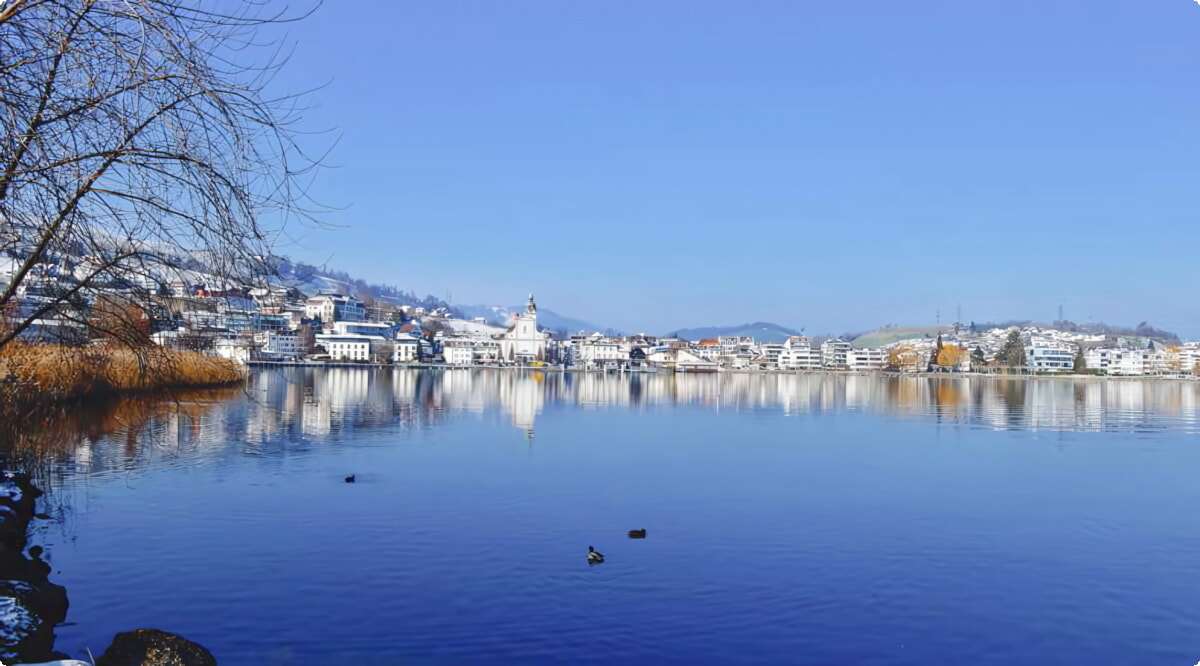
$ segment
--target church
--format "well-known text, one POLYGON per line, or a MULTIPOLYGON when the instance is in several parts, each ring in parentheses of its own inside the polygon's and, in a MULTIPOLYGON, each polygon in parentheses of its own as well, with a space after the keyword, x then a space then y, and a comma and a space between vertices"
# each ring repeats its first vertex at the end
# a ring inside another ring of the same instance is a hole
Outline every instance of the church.
POLYGON ((537 325, 537 311, 533 296, 531 293, 525 309, 505 333, 499 336, 501 347, 501 360, 509 363, 524 364, 547 361, 547 348, 550 337, 549 332, 539 332, 537 325))

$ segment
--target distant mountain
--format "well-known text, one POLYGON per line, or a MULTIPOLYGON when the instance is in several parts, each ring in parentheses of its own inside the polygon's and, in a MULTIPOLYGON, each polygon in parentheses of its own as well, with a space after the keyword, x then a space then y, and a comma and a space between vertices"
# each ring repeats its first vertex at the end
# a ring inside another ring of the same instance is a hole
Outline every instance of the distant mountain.
MULTIPOLYGON (((539 306, 537 312, 539 325, 551 330, 564 329, 570 334, 582 331, 598 331, 602 332, 606 329, 593 323, 561 315, 544 307, 539 306)), ((504 325, 512 318, 525 310, 524 304, 517 306, 495 306, 479 305, 455 306, 468 318, 484 317, 491 324, 504 325)))
POLYGON ((802 335, 799 331, 776 324, 767 322, 755 322, 736 326, 692 328, 674 331, 667 335, 674 335, 686 340, 695 341, 706 339, 715 339, 722 336, 750 336, 761 342, 784 342, 788 337, 802 335))

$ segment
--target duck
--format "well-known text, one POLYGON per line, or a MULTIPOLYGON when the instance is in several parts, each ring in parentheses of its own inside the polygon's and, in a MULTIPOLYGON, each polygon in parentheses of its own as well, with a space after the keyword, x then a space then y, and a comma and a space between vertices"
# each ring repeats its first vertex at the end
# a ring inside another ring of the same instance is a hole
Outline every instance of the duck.
POLYGON ((355 483, 356 481, 356 474, 352 474, 346 477, 345 478, 345 482, 348 483, 355 483))
POLYGON ((647 533, 645 528, 641 529, 631 530, 628 533, 628 537, 632 539, 641 539, 645 538, 647 533))
POLYGON ((587 559, 589 564, 600 564, 604 562, 604 558, 602 554, 594 550, 593 546, 588 546, 588 552, 587 559))

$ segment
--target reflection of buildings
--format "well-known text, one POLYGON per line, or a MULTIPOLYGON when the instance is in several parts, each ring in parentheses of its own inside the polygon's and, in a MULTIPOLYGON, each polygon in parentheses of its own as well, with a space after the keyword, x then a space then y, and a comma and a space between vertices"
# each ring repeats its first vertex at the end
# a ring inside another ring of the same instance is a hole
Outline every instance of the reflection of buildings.
POLYGON ((68 464, 93 472, 122 472, 147 461, 166 462, 183 458, 285 451, 297 441, 337 441, 354 431, 386 431, 435 426, 461 418, 493 412, 505 415, 515 429, 532 438, 537 418, 549 404, 571 405, 583 409, 644 409, 649 407, 691 405, 731 413, 768 409, 795 416, 834 412, 862 412, 935 419, 937 423, 1001 429, 1132 431, 1146 429, 1200 430, 1200 381, 1029 379, 813 374, 676 374, 652 373, 629 375, 473 369, 448 371, 364 368, 282 368, 253 372, 245 390, 117 414, 108 420, 117 426, 104 429, 105 437, 80 439, 68 464))

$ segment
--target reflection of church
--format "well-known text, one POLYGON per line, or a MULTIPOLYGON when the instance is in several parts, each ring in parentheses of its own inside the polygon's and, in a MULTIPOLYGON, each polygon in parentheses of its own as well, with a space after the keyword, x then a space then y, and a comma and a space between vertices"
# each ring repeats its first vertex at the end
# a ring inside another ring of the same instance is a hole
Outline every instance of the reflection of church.
POLYGON ((524 312, 519 315, 513 325, 500 337, 501 351, 501 358, 504 362, 520 364, 547 361, 547 346, 550 336, 549 332, 539 332, 537 326, 537 310, 531 293, 524 312))

